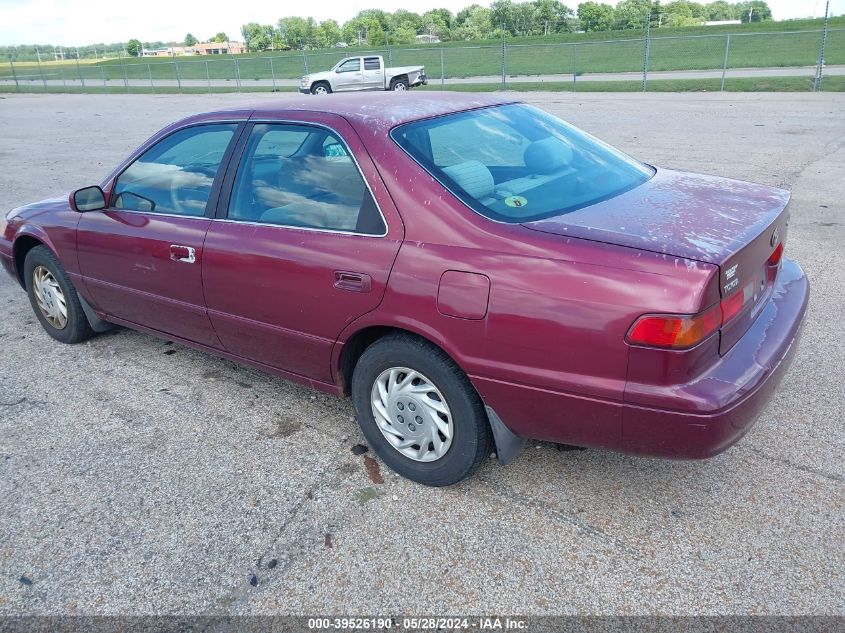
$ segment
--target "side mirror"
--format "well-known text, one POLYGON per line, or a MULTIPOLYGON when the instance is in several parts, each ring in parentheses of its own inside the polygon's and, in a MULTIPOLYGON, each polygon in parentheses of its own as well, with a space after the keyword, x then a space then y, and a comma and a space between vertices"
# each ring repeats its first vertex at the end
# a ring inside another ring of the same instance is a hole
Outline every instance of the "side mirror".
POLYGON ((106 203, 104 193, 99 186, 91 186, 74 191, 72 195, 73 206, 77 211, 82 212, 100 210, 106 208, 106 203))
POLYGON ((325 158, 329 160, 341 160, 349 156, 348 155, 343 145, 339 143, 332 143, 325 146, 324 151, 325 158))

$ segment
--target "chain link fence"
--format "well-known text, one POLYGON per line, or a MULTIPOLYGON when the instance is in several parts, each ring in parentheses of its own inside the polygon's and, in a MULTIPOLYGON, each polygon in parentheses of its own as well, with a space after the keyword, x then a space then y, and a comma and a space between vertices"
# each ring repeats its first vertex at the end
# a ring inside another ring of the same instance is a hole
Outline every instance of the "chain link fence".
MULTIPOLYGON (((466 46, 425 45, 411 48, 384 47, 357 54, 382 54, 389 66, 425 65, 430 88, 487 90, 491 89, 596 91, 709 90, 845 90, 845 28, 825 28, 817 30, 707 34, 687 36, 655 36, 652 31, 638 38, 541 44, 510 43, 505 39, 488 45, 466 46)), ((11 58, 0 64, 0 92, 160 92, 297 91, 301 75, 328 69, 351 53, 339 48, 325 51, 303 51, 258 55, 151 58, 118 58, 91 63, 75 60, 60 62, 16 62, 11 58)))

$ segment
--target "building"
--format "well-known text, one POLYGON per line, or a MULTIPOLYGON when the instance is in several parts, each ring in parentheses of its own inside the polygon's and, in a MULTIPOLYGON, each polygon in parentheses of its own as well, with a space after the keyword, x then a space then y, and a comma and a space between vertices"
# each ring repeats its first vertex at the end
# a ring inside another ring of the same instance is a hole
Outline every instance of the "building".
POLYGON ((231 41, 222 43, 214 42, 208 42, 198 43, 191 46, 172 46, 163 48, 151 49, 143 49, 143 56, 146 57, 212 55, 241 54, 246 52, 245 46, 242 42, 231 41))
POLYGON ((706 21, 704 23, 705 26, 711 26, 734 25, 739 25, 743 22, 737 19, 738 20, 728 20, 706 21))
POLYGON ((431 34, 421 34, 416 36, 416 42, 422 44, 429 44, 438 43, 441 41, 439 37, 435 35, 431 34))

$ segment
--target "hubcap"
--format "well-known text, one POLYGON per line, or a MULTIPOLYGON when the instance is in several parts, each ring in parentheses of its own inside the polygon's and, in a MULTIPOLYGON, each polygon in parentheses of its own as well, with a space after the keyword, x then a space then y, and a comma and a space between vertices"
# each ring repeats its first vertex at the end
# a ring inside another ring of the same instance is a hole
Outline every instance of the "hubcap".
POLYGON ((315 94, 319 95, 323 95, 327 94, 327 90, 323 87, 322 86, 315 89, 315 94))
POLYGON ((394 85, 394 91, 404 91, 407 89, 406 88, 405 84, 400 82, 394 85))
POLYGON ((376 423, 384 436, 395 449, 412 460, 423 462, 431 462, 442 458, 450 448, 454 431, 450 409, 439 389, 423 374, 409 368, 395 367, 383 371, 374 382, 371 392, 371 404, 376 423))
POLYGON ((60 286, 51 272, 46 267, 38 265, 33 272, 33 289, 37 304, 42 314, 52 327, 59 330, 63 329, 67 323, 67 305, 65 296, 60 286))

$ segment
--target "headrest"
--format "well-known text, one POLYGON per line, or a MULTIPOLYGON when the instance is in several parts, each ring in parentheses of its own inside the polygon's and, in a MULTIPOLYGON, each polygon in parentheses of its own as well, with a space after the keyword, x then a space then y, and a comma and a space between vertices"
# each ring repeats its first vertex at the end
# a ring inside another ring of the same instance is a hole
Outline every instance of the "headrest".
POLYGON ((538 141, 536 141, 527 146, 524 152, 524 160, 526 167, 537 173, 549 173, 558 170, 570 164, 573 157, 573 152, 571 146, 556 137, 551 137, 538 141))
POLYGON ((462 188, 471 196, 477 199, 482 199, 492 194, 494 190, 494 179, 492 174, 487 167, 478 161, 471 160, 442 168, 443 172, 462 188))

